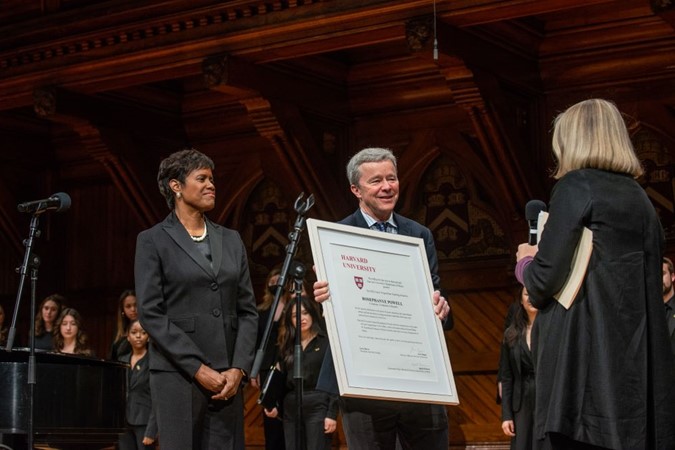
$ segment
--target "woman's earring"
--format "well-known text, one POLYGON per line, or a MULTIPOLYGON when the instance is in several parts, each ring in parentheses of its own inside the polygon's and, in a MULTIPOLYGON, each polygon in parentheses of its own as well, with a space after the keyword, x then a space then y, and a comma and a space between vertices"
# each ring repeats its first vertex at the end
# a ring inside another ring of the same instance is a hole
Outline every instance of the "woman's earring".
POLYGON ((176 198, 181 198, 182 194, 181 196, 181 192, 177 192, 176 194, 176 198))

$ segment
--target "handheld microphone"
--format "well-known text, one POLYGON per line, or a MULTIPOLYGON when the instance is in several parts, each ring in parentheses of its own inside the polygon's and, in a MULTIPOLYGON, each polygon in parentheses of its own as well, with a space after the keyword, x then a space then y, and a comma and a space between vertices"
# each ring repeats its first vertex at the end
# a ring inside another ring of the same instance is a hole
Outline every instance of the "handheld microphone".
POLYGON ((528 245, 537 245, 537 237, 538 216, 541 211, 546 211, 546 205, 543 201, 539 200, 530 200, 525 207, 525 215, 528 222, 529 228, 529 232, 528 245))
POLYGON ((71 204, 71 199, 68 193, 60 192, 54 194, 48 198, 44 199, 21 203, 17 206, 18 212, 27 213, 38 214, 49 211, 62 212, 68 210, 71 204))

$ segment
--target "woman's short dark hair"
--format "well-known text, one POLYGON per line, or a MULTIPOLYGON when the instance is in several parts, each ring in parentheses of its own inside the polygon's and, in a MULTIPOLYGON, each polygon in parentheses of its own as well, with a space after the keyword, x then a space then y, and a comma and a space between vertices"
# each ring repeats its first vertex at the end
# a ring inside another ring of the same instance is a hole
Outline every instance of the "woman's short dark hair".
POLYGON ((175 194, 169 184, 171 180, 176 180, 184 185, 186 178, 192 171, 207 168, 213 170, 215 166, 211 158, 194 149, 185 149, 171 154, 160 163, 157 178, 160 193, 165 197, 168 206, 171 211, 175 208, 175 194))

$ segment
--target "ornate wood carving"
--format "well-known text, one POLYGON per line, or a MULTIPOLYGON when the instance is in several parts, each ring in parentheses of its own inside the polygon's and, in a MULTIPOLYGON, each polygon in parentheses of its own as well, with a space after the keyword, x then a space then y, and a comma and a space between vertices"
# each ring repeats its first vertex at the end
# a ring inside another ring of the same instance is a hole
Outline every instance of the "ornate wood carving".
POLYGON ((54 88, 45 87, 37 89, 33 92, 34 110, 37 115, 44 118, 55 114, 56 110, 56 96, 54 88))
MULTIPOLYGON (((252 0, 254 1, 224 2, 216 7, 181 16, 167 14, 162 19, 149 21, 139 26, 136 21, 132 24, 114 29, 102 28, 96 31, 94 23, 89 31, 79 35, 68 29, 75 36, 68 36, 58 41, 46 42, 42 45, 23 50, 17 53, 0 53, 0 69, 8 69, 25 66, 57 58, 67 57, 85 53, 91 50, 103 49, 135 42, 152 41, 159 37, 165 40, 173 35, 177 35, 199 29, 222 28, 222 24, 235 22, 255 16, 277 14, 287 10, 322 2, 322 0, 283 1, 278 0, 268 1, 252 0)), ((101 19, 108 15, 124 17, 123 11, 97 11, 102 8, 94 5, 91 9, 92 16, 101 19), (103 16, 96 16, 97 12, 103 16)))
MULTIPOLYGON (((249 117, 258 133, 268 141, 275 150, 279 163, 284 169, 284 173, 288 174, 288 184, 294 186, 296 191, 301 192, 313 193, 317 200, 315 208, 329 217, 337 217, 344 211, 343 204, 331 197, 330 191, 338 189, 331 176, 322 177, 320 172, 322 168, 318 144, 310 135, 302 117, 290 108, 284 108, 284 114, 293 118, 281 117, 275 110, 272 100, 261 92, 270 90, 270 86, 265 84, 270 80, 271 75, 258 67, 228 56, 222 56, 206 59, 203 64, 204 76, 209 88, 234 97, 245 107, 249 117)), ((301 87, 295 83, 290 83, 294 92, 301 92, 301 87)), ((283 109, 279 101, 278 109, 283 109)))
POLYGON ((414 52, 423 49, 428 42, 433 38, 433 17, 429 17, 419 18, 408 21, 405 26, 406 41, 407 41, 409 49, 414 52))
POLYGON ((67 107, 59 105, 59 93, 63 91, 53 87, 48 87, 34 90, 34 110, 41 117, 68 127, 78 135, 82 144, 90 156, 103 165, 114 183, 129 205, 131 211, 136 215, 143 227, 150 227, 158 221, 158 217, 143 194, 144 190, 121 158, 106 145, 100 129, 84 118, 59 112, 60 108, 67 111, 67 107))

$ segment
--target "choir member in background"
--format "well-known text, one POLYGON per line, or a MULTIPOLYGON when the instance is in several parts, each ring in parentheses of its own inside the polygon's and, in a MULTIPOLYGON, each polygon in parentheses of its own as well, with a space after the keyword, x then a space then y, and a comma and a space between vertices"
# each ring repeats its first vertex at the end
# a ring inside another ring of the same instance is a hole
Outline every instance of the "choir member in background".
POLYGON ((63 296, 59 294, 51 294, 44 299, 40 304, 35 319, 35 348, 50 351, 54 348, 53 339, 55 328, 55 323, 61 313, 65 300, 63 296))
POLYGON ((81 316, 78 311, 72 308, 64 308, 59 317, 56 321, 54 331, 54 346, 53 350, 58 353, 71 354, 87 356, 93 356, 93 353, 89 345, 87 336, 83 329, 83 324, 81 316))
MULTIPOLYGON (((301 323, 300 327, 302 352, 302 373, 303 393, 302 400, 304 449, 327 450, 331 448, 331 443, 337 424, 338 395, 316 390, 316 383, 328 345, 328 339, 321 327, 320 309, 317 303, 303 295, 301 299, 301 323)), ((292 298, 285 308, 281 322, 278 341, 279 357, 278 367, 286 378, 286 392, 283 401, 283 420, 286 449, 295 449, 297 413, 296 386, 293 372, 295 343, 297 329, 296 318, 296 301, 292 298)), ((275 418, 279 416, 278 408, 263 411, 269 417, 275 418)))
POLYGON ((149 356, 147 351, 149 337, 138 320, 132 320, 129 325, 126 339, 130 344, 131 351, 121 356, 119 360, 130 364, 128 375, 127 388, 126 417, 127 429, 125 433, 120 436, 119 445, 119 450, 147 450, 155 448, 154 444, 157 436, 157 423, 151 397, 149 356))
POLYGON ((500 369, 502 388, 502 428, 505 435, 511 437, 511 450, 533 450, 533 423, 535 388, 534 375, 534 366, 531 349, 531 330, 538 311, 530 304, 527 290, 522 286, 515 303, 517 308, 512 316, 510 325, 505 329, 500 356, 500 369))
POLYGON ((137 302, 134 290, 124 290, 121 294, 118 301, 117 322, 117 327, 116 334, 111 347, 110 360, 117 360, 131 352, 131 347, 127 338, 128 330, 131 322, 138 319, 137 306, 137 302))
MULTIPOLYGON (((277 288, 282 290, 278 305, 275 312, 265 353, 262 360, 258 376, 251 379, 251 384, 259 390, 263 381, 267 378, 271 366, 276 362, 278 350, 277 344, 279 325, 279 321, 288 298, 288 291, 277 285, 280 275, 280 269, 276 268, 271 270, 266 278, 265 289, 263 300, 258 306, 259 315, 256 348, 259 348, 271 310, 277 288)), ((285 450, 285 444, 283 424, 280 416, 272 418, 263 413, 263 425, 266 450, 285 450)))

